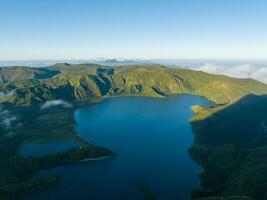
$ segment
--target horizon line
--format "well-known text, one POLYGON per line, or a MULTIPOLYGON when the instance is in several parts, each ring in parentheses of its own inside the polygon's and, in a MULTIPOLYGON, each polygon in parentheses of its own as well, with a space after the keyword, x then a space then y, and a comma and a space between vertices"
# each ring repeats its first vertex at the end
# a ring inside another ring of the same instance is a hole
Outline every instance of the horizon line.
POLYGON ((101 61, 110 60, 125 61, 138 60, 142 61, 161 60, 234 60, 238 61, 245 60, 251 60, 249 61, 256 60, 262 60, 267 61, 267 58, 130 58, 112 57, 105 57, 101 58, 68 58, 48 59, 50 58, 44 59, 0 59, 0 62, 4 62, 21 61, 84 61, 97 60, 101 61))

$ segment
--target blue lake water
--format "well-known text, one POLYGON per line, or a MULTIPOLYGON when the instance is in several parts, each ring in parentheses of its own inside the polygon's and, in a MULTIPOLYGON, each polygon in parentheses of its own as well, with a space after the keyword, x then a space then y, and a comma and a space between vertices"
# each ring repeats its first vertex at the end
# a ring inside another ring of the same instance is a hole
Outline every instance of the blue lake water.
POLYGON ((138 186, 139 181, 143 181, 148 185, 150 190, 158 200, 186 200, 190 199, 191 190, 199 184, 198 174, 201 172, 201 168, 192 160, 188 153, 188 150, 192 143, 194 138, 189 121, 193 114, 190 108, 193 105, 208 105, 212 104, 202 97, 190 95, 177 95, 162 99, 145 97, 124 97, 107 99, 98 104, 84 108, 75 112, 75 118, 77 122, 77 132, 90 143, 106 147, 117 153, 117 157, 115 159, 61 167, 41 172, 38 176, 47 175, 59 175, 61 178, 61 183, 57 186, 49 190, 33 196, 32 199, 47 200, 61 199, 102 200, 130 200, 145 199, 138 186))

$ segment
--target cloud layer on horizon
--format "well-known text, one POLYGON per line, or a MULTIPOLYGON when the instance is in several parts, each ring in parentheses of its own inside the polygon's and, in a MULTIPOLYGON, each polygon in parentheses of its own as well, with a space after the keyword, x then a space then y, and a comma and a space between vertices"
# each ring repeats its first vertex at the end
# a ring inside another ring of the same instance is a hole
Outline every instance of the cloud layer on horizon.
POLYGON ((209 64, 205 64, 205 65, 198 67, 192 68, 190 69, 201 71, 210 73, 215 74, 221 74, 226 75, 231 77, 240 78, 251 78, 262 82, 267 83, 267 67, 258 67, 251 65, 242 65, 228 66, 209 64))

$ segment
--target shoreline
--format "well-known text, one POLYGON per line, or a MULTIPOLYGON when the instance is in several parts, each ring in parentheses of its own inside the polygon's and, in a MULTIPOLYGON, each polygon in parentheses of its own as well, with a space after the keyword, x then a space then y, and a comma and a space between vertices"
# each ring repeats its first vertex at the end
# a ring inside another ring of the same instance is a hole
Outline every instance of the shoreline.
POLYGON ((90 162, 97 161, 106 160, 110 159, 115 158, 115 155, 110 155, 112 156, 105 156, 92 158, 88 158, 80 160, 79 162, 83 162, 81 163, 86 162, 90 162))

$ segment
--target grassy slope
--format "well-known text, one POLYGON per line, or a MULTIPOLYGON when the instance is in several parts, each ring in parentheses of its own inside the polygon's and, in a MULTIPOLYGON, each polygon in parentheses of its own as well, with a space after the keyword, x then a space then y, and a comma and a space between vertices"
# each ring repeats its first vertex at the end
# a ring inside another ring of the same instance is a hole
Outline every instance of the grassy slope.
POLYGON ((267 85, 251 79, 236 79, 220 75, 214 75, 188 69, 176 68, 168 68, 157 65, 153 65, 116 67, 113 68, 90 64, 71 65, 67 64, 58 64, 45 69, 19 68, 11 68, 8 70, 0 70, 0 76, 7 81, 0 85, 0 89, 7 91, 14 91, 13 95, 3 98, 2 101, 7 102, 14 103, 18 105, 36 103, 56 99, 63 99, 71 101, 80 101, 89 99, 93 97, 106 96, 138 95, 159 97, 168 94, 173 94, 186 93, 202 95, 217 103, 231 103, 244 96, 251 93, 256 94, 260 94, 267 93, 267 85), (15 77, 10 77, 10 74, 15 74, 15 77), (22 76, 16 75, 21 73, 22 76), (39 75, 41 72, 42 76, 39 75))

